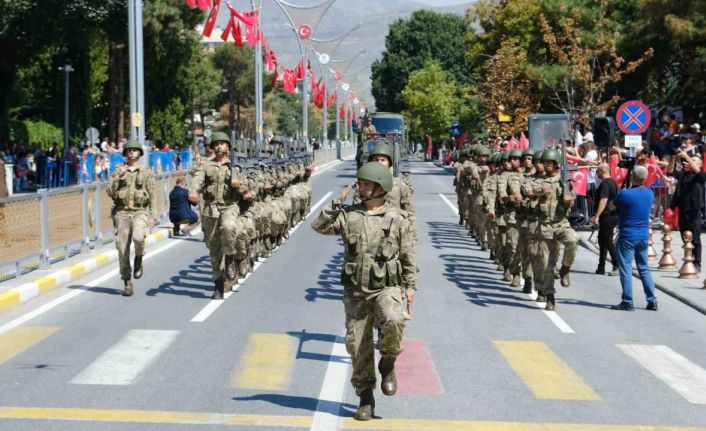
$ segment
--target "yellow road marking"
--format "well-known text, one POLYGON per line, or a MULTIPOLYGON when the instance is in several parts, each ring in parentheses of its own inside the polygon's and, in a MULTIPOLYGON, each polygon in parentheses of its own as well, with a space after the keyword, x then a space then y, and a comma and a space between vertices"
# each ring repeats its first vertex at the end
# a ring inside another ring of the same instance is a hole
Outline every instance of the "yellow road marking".
MULTIPOLYGON (((52 420, 106 422, 123 423, 139 423, 216 425, 309 428, 312 422, 312 417, 300 416, 251 415, 165 411, 98 409, 9 407, 0 407, 0 419, 52 420)), ((706 431, 706 427, 686 427, 633 425, 507 422, 419 419, 386 419, 360 422, 347 418, 342 421, 343 429, 357 430, 406 431, 706 431)))
POLYGON ((493 341, 495 345, 509 363, 514 370, 531 390, 537 398, 544 399, 569 400, 600 400, 599 395, 590 387, 564 362, 543 343, 524 341, 493 341))
POLYGON ((56 332, 60 328, 52 327, 21 326, 0 335, 0 365, 3 364, 56 332))
POLYGON ((241 359, 240 366, 234 373, 231 380, 231 386, 239 388, 269 390, 288 390, 295 359, 295 341, 293 337, 281 334, 255 333, 251 335, 247 350, 241 359))
POLYGON ((15 307, 20 304, 20 295, 18 291, 11 291, 13 290, 0 294, 0 311, 7 311, 15 307))

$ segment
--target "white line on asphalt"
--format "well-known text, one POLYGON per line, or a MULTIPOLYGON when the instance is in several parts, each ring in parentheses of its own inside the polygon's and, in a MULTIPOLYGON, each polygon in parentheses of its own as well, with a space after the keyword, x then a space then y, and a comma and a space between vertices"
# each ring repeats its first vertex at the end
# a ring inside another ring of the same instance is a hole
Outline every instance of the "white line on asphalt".
MULTIPOLYGON (((534 305, 538 308, 542 309, 544 313, 557 327, 562 333, 571 334, 575 333, 571 327, 554 311, 549 311, 543 310, 541 305, 535 301, 537 296, 534 292, 528 295, 532 300, 534 305)), ((458 210, 456 206, 445 196, 439 192, 439 195, 449 207, 453 210, 455 214, 458 214, 458 210)))
POLYGON ((664 345, 616 345, 616 346, 650 372, 669 386, 692 404, 706 404, 706 370, 664 345))
POLYGON ((348 374, 349 362, 340 362, 340 358, 348 357, 345 346, 343 337, 338 336, 334 341, 323 383, 310 430, 315 431, 331 431, 339 428, 339 415, 340 407, 343 397, 345 384, 348 374))
MULTIPOLYGON (((21 325, 29 321, 34 318, 39 316, 65 302, 89 290, 87 289, 76 289, 61 296, 1 326, 0 327, 0 334, 4 333, 21 325)), ((119 274, 119 268, 111 270, 83 286, 87 288, 94 287, 119 274)), ((161 247, 151 251, 148 249, 144 259, 145 261, 156 255, 160 254, 168 249, 180 244, 180 241, 171 241, 161 247)))
POLYGON ((439 194, 439 195, 444 201, 452 210, 457 215, 459 214, 459 210, 458 209, 447 197, 442 194, 439 194))
POLYGON ((122 339, 101 355, 70 382, 76 384, 101 385, 128 385, 136 381, 140 374, 150 365, 168 348, 178 335, 180 331, 168 330, 129 330, 122 339))
MULTIPOLYGON (((227 292, 224 296, 224 300, 212 300, 197 313, 190 321, 196 323, 201 323, 208 319, 232 294, 234 292, 227 292)), ((305 221, 307 217, 312 214, 325 202, 326 202, 333 192, 328 192, 325 196, 318 201, 315 205, 311 207, 310 211, 306 218, 296 226, 290 230, 290 237, 305 221)), ((260 267, 263 262, 257 261, 253 267, 253 269, 244 279, 233 288, 237 291, 240 286, 260 267)), ((277 250, 276 247, 273 252, 277 250)))
POLYGON ((323 165, 318 169, 316 169, 314 173, 310 176, 313 177, 323 173, 332 168, 343 162, 342 160, 337 160, 335 161, 327 162, 327 163, 323 165))

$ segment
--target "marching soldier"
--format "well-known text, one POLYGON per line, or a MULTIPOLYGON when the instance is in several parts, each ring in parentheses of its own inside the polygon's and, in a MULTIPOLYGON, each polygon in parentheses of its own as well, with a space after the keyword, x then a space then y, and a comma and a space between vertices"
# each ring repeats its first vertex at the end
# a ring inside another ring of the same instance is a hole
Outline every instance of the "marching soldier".
POLYGON ((465 221, 464 217, 463 208, 465 208, 465 204, 466 194, 463 188, 462 180, 463 174, 463 166, 466 160, 468 155, 468 151, 464 149, 460 152, 458 160, 454 162, 453 167, 455 175, 453 184, 457 195, 457 203, 459 211, 459 225, 464 225, 465 221))
POLYGON ((344 261, 341 281, 344 288, 344 304, 347 330, 345 340, 347 350, 351 357, 353 370, 351 381, 361 401, 354 417, 358 420, 369 420, 373 417, 375 405, 373 390, 376 384, 374 357, 373 330, 379 329, 378 347, 381 357, 378 367, 381 377, 381 390, 386 395, 394 395, 398 389, 394 368, 395 360, 402 350, 402 340, 405 323, 403 304, 405 297, 407 302, 407 312, 411 312, 416 286, 416 275, 414 257, 414 243, 409 222, 402 211, 386 201, 386 194, 393 190, 393 181, 389 168, 381 163, 369 162, 357 171, 357 184, 361 203, 346 206, 342 204, 354 185, 347 186, 332 203, 325 207, 312 224, 312 228, 319 233, 330 235, 340 234, 344 242, 344 261))
POLYGON ((231 143, 227 133, 217 132, 212 135, 211 145, 215 152, 215 159, 208 161, 195 172, 193 190, 189 200, 196 202, 199 195, 203 193, 204 205, 202 216, 202 227, 206 244, 209 249, 215 287, 212 299, 223 299, 226 279, 234 283, 237 279, 239 262, 247 258, 248 250, 242 245, 247 243, 247 230, 239 216, 239 200, 254 200, 254 194, 249 192, 246 178, 238 168, 231 165, 229 154, 231 149, 231 143), (225 259, 225 272, 220 268, 225 259))
POLYGON ((531 185, 535 170, 533 163, 534 153, 531 149, 527 149, 522 152, 522 160, 521 160, 523 171, 519 176, 520 184, 521 200, 517 209, 517 225, 519 232, 519 237, 517 251, 517 260, 521 266, 522 276, 524 280, 523 293, 531 293, 532 289, 533 270, 531 264, 531 255, 530 248, 533 241, 534 231, 529 224, 530 218, 534 218, 531 214, 531 196, 528 189, 531 185))
POLYGON ((575 232, 571 227, 567 217, 574 197, 564 196, 559 171, 561 161, 558 153, 555 149, 545 150, 542 156, 546 177, 541 185, 542 191, 539 200, 539 226, 538 231, 539 237, 542 241, 540 245, 541 251, 546 257, 547 262, 543 276, 541 292, 546 298, 546 305, 545 310, 555 310, 555 302, 554 271, 559 255, 559 246, 564 245, 564 252, 560 271, 561 285, 567 288, 570 284, 569 272, 574 260, 577 247, 577 240, 575 232))
POLYGON ((124 282, 123 296, 133 296, 132 275, 136 279, 142 278, 143 272, 142 260, 144 253, 145 239, 154 220, 150 220, 150 213, 154 191, 154 177, 149 168, 140 164, 139 160, 143 153, 141 145, 136 140, 129 140, 124 147, 123 152, 127 164, 118 166, 111 178, 107 192, 113 201, 112 215, 115 230, 116 246, 118 252, 121 277, 124 282), (134 243, 135 255, 133 269, 130 263, 130 243, 134 243))

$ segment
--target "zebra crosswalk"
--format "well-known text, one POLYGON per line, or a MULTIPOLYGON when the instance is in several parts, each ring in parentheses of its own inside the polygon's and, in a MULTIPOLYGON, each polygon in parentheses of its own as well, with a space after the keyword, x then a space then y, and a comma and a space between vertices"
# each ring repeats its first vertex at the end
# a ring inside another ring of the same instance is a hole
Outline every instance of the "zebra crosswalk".
MULTIPOLYGON (((493 340, 492 344, 518 379, 528 388, 527 394, 539 400, 582 401, 603 402, 610 398, 610 388, 593 389, 549 344, 538 341, 514 340, 493 340)), ((71 385, 139 385, 143 374, 159 371, 159 362, 169 355, 170 347, 183 334, 176 330, 153 330, 131 329, 101 353, 82 370, 76 370, 75 377, 66 382, 71 385)), ((298 365, 296 339, 288 334, 252 333, 240 358, 234 361, 234 368, 229 378, 229 387, 247 390, 276 391, 287 392, 298 365)), ((706 404, 706 370, 696 362, 704 358, 689 358, 664 345, 617 344, 611 347, 624 353, 625 361, 647 372, 639 385, 654 388, 667 388, 679 395, 689 404, 706 404)), ((401 396, 434 397, 444 396, 443 381, 448 377, 441 374, 437 376, 433 352, 429 350, 424 340, 410 338, 398 363, 401 396)), ((32 349, 59 332, 61 327, 21 326, 0 335, 0 373, 7 372, 14 361, 22 361, 23 355, 32 355, 32 349)), ((606 366, 598 362, 582 364, 582 368, 606 366)), ((331 342, 343 343, 339 336, 331 342)), ((455 379, 464 377, 456 375, 455 379)))

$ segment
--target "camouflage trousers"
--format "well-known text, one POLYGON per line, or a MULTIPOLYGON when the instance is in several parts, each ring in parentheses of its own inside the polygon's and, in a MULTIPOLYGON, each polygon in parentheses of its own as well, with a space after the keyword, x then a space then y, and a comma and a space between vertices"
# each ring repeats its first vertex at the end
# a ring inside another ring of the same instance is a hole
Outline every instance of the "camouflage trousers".
POLYGON ((485 229, 487 233, 487 240, 488 246, 493 252, 496 248, 497 226, 495 222, 487 218, 487 214, 484 214, 485 221, 486 225, 485 224, 485 229))
POLYGON ((149 231, 149 218, 146 211, 142 210, 140 211, 119 211, 113 216, 113 220, 115 233, 115 242, 119 257, 119 263, 121 278, 124 280, 130 280, 132 273, 130 257, 130 245, 134 242, 135 256, 144 256, 144 251, 145 239, 149 231))
POLYGON ((239 209, 238 210, 237 206, 228 208, 221 212, 219 217, 202 216, 202 228, 206 245, 209 250, 213 274, 213 280, 217 280, 223 276, 222 262, 225 255, 233 255, 238 260, 244 259, 248 254, 248 247, 249 241, 248 230, 244 220, 238 214, 239 209))
POLYGON ((518 243, 516 248, 516 252, 513 257, 510 266, 511 270, 513 269, 517 272, 512 272, 513 275, 517 275, 521 271, 523 279, 533 278, 533 272, 531 264, 531 254, 530 250, 531 244, 534 238, 534 232, 530 230, 526 221, 518 222, 519 231, 518 238, 518 243))
POLYGON ((402 351, 403 330, 405 325, 403 310, 403 289, 397 286, 384 288, 377 296, 368 299, 361 291, 346 292, 344 296, 344 304, 346 319, 346 327, 345 344, 352 361, 352 373, 351 382, 358 395, 367 388, 374 388, 376 383, 376 375, 374 359, 374 329, 379 329, 378 349, 381 355, 398 356, 402 351))
POLYGON ((537 290, 546 295, 551 294, 555 294, 554 271, 559 257, 560 245, 564 245, 564 252, 562 262, 562 266, 571 267, 574 261, 578 243, 575 231, 571 227, 567 219, 560 222, 551 224, 540 224, 538 228, 538 239, 541 239, 540 249, 547 257, 543 277, 541 290, 537 290))
POLYGON ((467 196, 465 192, 461 191, 457 191, 457 201, 459 213, 461 217, 465 219, 466 214, 465 216, 466 202, 467 196))
POLYGON ((503 249, 501 262, 505 268, 509 270, 512 275, 519 274, 520 270, 520 264, 517 253, 519 238, 519 230, 517 224, 507 223, 505 241, 503 249))
POLYGON ((506 224, 501 225, 496 223, 497 230, 496 243, 495 256, 502 265, 504 261, 504 245, 506 241, 507 228, 506 224))

